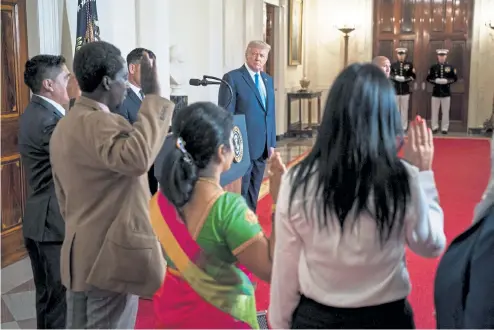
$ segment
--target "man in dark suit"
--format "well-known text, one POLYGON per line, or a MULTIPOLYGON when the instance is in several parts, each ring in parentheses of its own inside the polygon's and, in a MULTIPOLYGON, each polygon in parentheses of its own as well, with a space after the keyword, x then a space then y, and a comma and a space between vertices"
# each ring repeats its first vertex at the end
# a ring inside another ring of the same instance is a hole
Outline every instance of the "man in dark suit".
POLYGON ((23 232, 25 243, 31 262, 36 290, 36 301, 37 325, 38 329, 65 328, 66 305, 65 290, 61 283, 60 264, 60 256, 62 243, 65 235, 65 224, 60 212, 55 191, 50 162, 49 145, 52 133, 59 120, 66 114, 62 104, 69 104, 69 97, 67 93, 67 84, 71 75, 65 64, 65 60, 62 56, 44 55, 38 55, 27 61, 24 74, 24 81, 33 93, 31 100, 20 119, 18 144, 22 162, 29 187, 29 191, 24 212, 23 223, 23 232))
MULTIPOLYGON (((148 54, 151 60, 155 60, 156 58, 155 54, 150 50, 143 48, 136 48, 129 53, 126 58, 128 69, 128 82, 127 95, 123 103, 118 108, 117 112, 128 120, 132 125, 137 119, 137 115, 141 106, 144 95, 141 89, 140 62, 144 53, 148 54)), ((156 177, 154 175, 154 164, 148 172, 148 180, 151 194, 153 195, 157 192, 158 184, 156 177)))
POLYGON ((262 70, 268 58, 270 46, 262 41, 251 41, 246 48, 246 62, 243 66, 224 75, 223 79, 229 83, 233 90, 233 96, 230 103, 230 93, 228 88, 222 84, 219 93, 218 104, 234 114, 241 114, 245 115, 248 142, 251 161, 251 165, 242 180, 241 192, 252 210, 256 211, 258 196, 266 165, 266 161, 269 156, 269 149, 276 146, 275 100, 273 79, 262 70))

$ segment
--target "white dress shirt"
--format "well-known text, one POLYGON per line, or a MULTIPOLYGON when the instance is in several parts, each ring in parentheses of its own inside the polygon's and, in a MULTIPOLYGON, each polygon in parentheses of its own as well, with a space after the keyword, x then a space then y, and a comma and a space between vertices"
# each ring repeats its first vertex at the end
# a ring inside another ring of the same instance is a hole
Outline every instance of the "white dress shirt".
MULTIPOLYGON (((259 82, 261 91, 259 92, 262 92, 262 95, 265 101, 267 100, 267 93, 265 84, 262 74, 261 76, 261 72, 257 72, 259 76, 259 82)), ((251 77, 255 86, 255 76, 256 72, 251 69, 246 63, 245 66, 251 77)))
POLYGON ((138 97, 142 102, 141 92, 141 88, 138 87, 129 82, 128 81, 128 85, 132 90, 138 97))
POLYGON ((342 235, 337 219, 328 220, 328 228, 318 229, 318 210, 321 198, 314 198, 314 186, 316 178, 312 178, 305 195, 298 191, 290 204, 289 197, 292 186, 289 176, 285 174, 280 188, 275 218, 275 248, 271 284, 271 297, 268 317, 273 328, 290 328, 293 313, 299 302, 300 294, 327 306, 346 308, 374 306, 406 298, 411 289, 410 280, 405 261, 405 248, 406 244, 414 252, 425 257, 437 257, 444 250, 446 243, 443 225, 444 218, 442 210, 438 203, 438 195, 432 171, 419 172, 417 168, 406 164, 410 174, 409 179, 411 195, 402 232, 395 231, 382 247, 380 243, 375 220, 365 213, 360 214, 353 228, 350 223, 342 235), (307 201, 308 218, 301 207, 307 201), (290 217, 287 209, 291 203, 290 217))
POLYGON ((37 94, 33 94, 41 98, 55 107, 57 111, 61 113, 62 116, 65 116, 65 112, 66 112, 65 108, 56 102, 46 97, 37 94))

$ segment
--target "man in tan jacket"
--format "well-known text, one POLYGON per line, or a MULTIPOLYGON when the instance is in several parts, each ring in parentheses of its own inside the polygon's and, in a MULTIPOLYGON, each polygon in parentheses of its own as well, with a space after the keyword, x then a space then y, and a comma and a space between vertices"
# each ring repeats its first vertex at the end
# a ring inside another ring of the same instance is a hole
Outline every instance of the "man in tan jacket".
POLYGON ((166 264, 160 246, 149 221, 148 204, 150 197, 147 174, 168 132, 174 106, 172 102, 161 97, 156 67, 145 53, 141 63, 141 84, 145 96, 136 122, 132 125, 121 116, 110 112, 122 103, 126 94, 127 66, 118 48, 106 42, 93 42, 85 45, 76 53, 74 60, 74 71, 82 93, 70 112, 59 122, 52 136, 50 144, 51 160, 56 191, 61 213, 65 221, 66 234, 61 253, 61 279, 67 290, 67 328, 134 328, 138 304, 138 296, 152 296, 163 282, 166 264))

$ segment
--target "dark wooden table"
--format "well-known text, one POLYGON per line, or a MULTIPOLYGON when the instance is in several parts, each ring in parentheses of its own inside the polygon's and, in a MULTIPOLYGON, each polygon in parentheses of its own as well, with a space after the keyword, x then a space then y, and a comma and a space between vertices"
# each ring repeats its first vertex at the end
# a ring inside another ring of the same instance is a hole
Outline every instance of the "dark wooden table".
POLYGON ((312 137, 313 133, 313 129, 318 127, 321 121, 321 101, 322 91, 299 91, 297 92, 291 92, 287 93, 288 106, 287 108, 288 112, 287 119, 287 136, 291 137, 299 135, 300 136, 306 135, 312 137), (291 115, 292 105, 293 101, 299 101, 299 114, 300 122, 292 123, 291 115), (308 100, 308 124, 303 124, 302 111, 302 100, 308 100), (312 103, 314 99, 317 99, 317 123, 312 123, 312 103))

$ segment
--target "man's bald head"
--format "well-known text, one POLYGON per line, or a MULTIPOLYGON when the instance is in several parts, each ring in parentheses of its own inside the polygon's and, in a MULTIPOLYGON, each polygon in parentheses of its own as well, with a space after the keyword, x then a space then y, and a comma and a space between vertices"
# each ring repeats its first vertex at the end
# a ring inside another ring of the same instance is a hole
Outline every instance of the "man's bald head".
POLYGON ((387 57, 383 56, 378 56, 373 59, 372 63, 379 67, 383 70, 386 75, 386 77, 389 77, 390 73, 390 65, 391 67, 390 61, 387 57))

